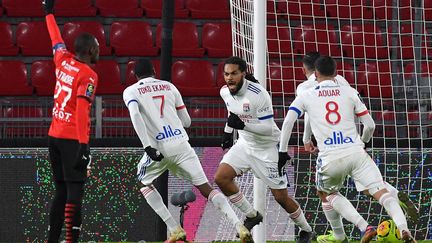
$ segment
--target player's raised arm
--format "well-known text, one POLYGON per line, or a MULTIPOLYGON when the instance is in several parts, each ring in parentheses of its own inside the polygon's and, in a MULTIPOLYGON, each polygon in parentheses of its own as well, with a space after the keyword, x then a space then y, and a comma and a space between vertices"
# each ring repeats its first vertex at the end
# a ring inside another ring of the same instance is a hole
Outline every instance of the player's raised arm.
POLYGON ((55 0, 43 0, 43 2, 42 2, 46 15, 46 17, 45 17, 48 30, 52 42, 52 46, 54 50, 54 52, 57 48, 61 47, 65 47, 64 42, 61 36, 60 31, 57 24, 53 14, 53 11, 55 0))

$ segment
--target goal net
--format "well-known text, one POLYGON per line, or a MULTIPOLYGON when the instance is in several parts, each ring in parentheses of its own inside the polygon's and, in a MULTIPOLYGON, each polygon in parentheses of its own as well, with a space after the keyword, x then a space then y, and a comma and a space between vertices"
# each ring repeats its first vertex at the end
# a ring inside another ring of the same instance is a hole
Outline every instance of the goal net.
MULTIPOLYGON (((253 72, 254 55, 253 42, 256 37, 253 28, 256 11, 266 11, 266 44, 266 85, 272 96, 276 122, 281 126, 288 107, 295 97, 295 88, 306 79, 302 71, 301 59, 306 52, 318 51, 323 55, 329 55, 337 60, 338 73, 346 78, 352 86, 358 90, 376 123, 376 129, 371 143, 367 150, 373 157, 387 182, 408 193, 420 211, 420 219, 418 224, 408 224, 417 239, 431 239, 432 191, 432 111, 432 80, 432 1, 386 0, 365 1, 361 0, 269 0, 265 8, 254 10, 253 0, 231 0, 231 21, 233 32, 233 53, 246 59, 253 72)), ((295 163, 289 168, 291 180, 290 192, 298 200, 306 215, 307 219, 318 234, 323 234, 331 230, 322 210, 320 200, 315 194, 315 156, 304 153, 302 141, 303 123, 301 118, 294 129, 290 147, 295 163)), ((271 196, 267 195, 266 202, 267 226, 266 236, 268 240, 283 240, 292 239, 294 231, 287 214, 276 204, 271 196), (273 232, 282 225, 292 230, 273 232)), ((380 221, 389 217, 378 203, 357 192, 352 181, 348 180, 341 193, 347 197, 367 221, 374 225, 378 225, 380 221)), ((253 185, 252 174, 240 181, 242 191, 248 192, 253 185)), ((352 239, 359 239, 359 231, 351 224, 345 223, 345 229, 352 239)))

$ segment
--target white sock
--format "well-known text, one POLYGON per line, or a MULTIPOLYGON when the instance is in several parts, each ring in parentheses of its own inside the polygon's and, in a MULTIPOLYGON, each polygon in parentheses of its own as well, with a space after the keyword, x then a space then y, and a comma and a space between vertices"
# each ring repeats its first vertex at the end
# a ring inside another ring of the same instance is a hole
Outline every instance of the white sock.
POLYGON ((306 220, 303 212, 301 208, 299 207, 296 211, 290 214, 289 215, 289 216, 300 229, 307 232, 311 232, 312 230, 311 226, 310 226, 306 220))
POLYGON ((163 202, 163 200, 156 188, 152 186, 147 186, 140 189, 141 192, 145 198, 147 202, 151 207, 160 217, 166 224, 168 228, 169 232, 173 232, 179 225, 174 219, 168 209, 163 202))
POLYGON ((233 204, 243 212, 247 217, 251 218, 256 216, 257 214, 257 212, 247 200, 241 192, 239 192, 230 196, 229 195, 230 202, 233 204))
POLYGON ((322 202, 322 205, 323 211, 325 215, 331 226, 335 239, 341 241, 345 239, 346 238, 346 234, 344 230, 344 226, 342 220, 342 218, 336 210, 332 207, 330 203, 326 202, 322 202))
POLYGON ((212 190, 209 195, 208 200, 213 203, 213 205, 221 211, 231 222, 236 228, 238 232, 238 230, 241 224, 241 222, 229 204, 225 196, 217 190, 212 190))
POLYGON ((395 223, 398 229, 399 229, 401 233, 403 230, 408 231, 407 222, 406 218, 399 204, 398 200, 394 198, 391 194, 387 192, 380 197, 379 202, 386 210, 395 223))
POLYGON ((343 196, 339 193, 334 193, 332 194, 327 196, 327 200, 334 209, 344 218, 350 222, 356 225, 362 232, 366 231, 368 224, 365 219, 361 216, 350 202, 350 201, 343 196))
POLYGON ((387 182, 383 182, 385 183, 385 187, 391 195, 392 196, 399 201, 398 195, 399 191, 397 189, 387 182))

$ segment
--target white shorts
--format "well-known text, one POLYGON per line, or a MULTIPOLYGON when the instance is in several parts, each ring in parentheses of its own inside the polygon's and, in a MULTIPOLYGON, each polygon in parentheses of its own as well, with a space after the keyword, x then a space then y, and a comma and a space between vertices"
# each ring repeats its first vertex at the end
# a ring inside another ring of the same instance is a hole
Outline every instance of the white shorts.
POLYGON ((381 173, 372 158, 362 148, 356 152, 338 159, 332 160, 327 156, 325 159, 318 157, 317 162, 316 182, 317 190, 329 193, 338 192, 343 186, 347 176, 351 176, 355 183, 357 191, 362 191, 370 189, 374 187, 381 188, 383 187, 384 183, 381 173))
POLYGON ((252 149, 246 144, 239 139, 236 144, 225 154, 221 162, 230 165, 235 171, 237 175, 241 175, 250 169, 256 177, 262 179, 264 183, 272 189, 286 189, 288 183, 286 175, 279 176, 278 171, 278 149, 276 145, 271 147, 260 149, 252 149))
POLYGON ((137 174, 139 182, 140 181, 145 185, 151 185, 155 179, 156 179, 167 170, 168 170, 174 175, 184 179, 190 182, 196 186, 204 184, 208 182, 208 180, 204 172, 198 157, 195 152, 193 148, 189 145, 187 150, 182 153, 168 157, 165 157, 161 162, 153 161, 149 158, 147 154, 144 154, 138 165, 138 169, 137 174))

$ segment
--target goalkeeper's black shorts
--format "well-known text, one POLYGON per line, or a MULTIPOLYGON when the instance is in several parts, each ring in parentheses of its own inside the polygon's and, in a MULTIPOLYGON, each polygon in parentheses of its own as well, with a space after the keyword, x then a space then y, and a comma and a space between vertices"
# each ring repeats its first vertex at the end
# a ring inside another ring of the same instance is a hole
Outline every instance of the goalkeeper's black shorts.
POLYGON ((49 137, 49 155, 54 181, 78 182, 82 182, 86 180, 87 176, 87 170, 85 166, 83 169, 75 168, 78 162, 79 164, 79 157, 80 145, 77 140, 65 139, 49 137))

